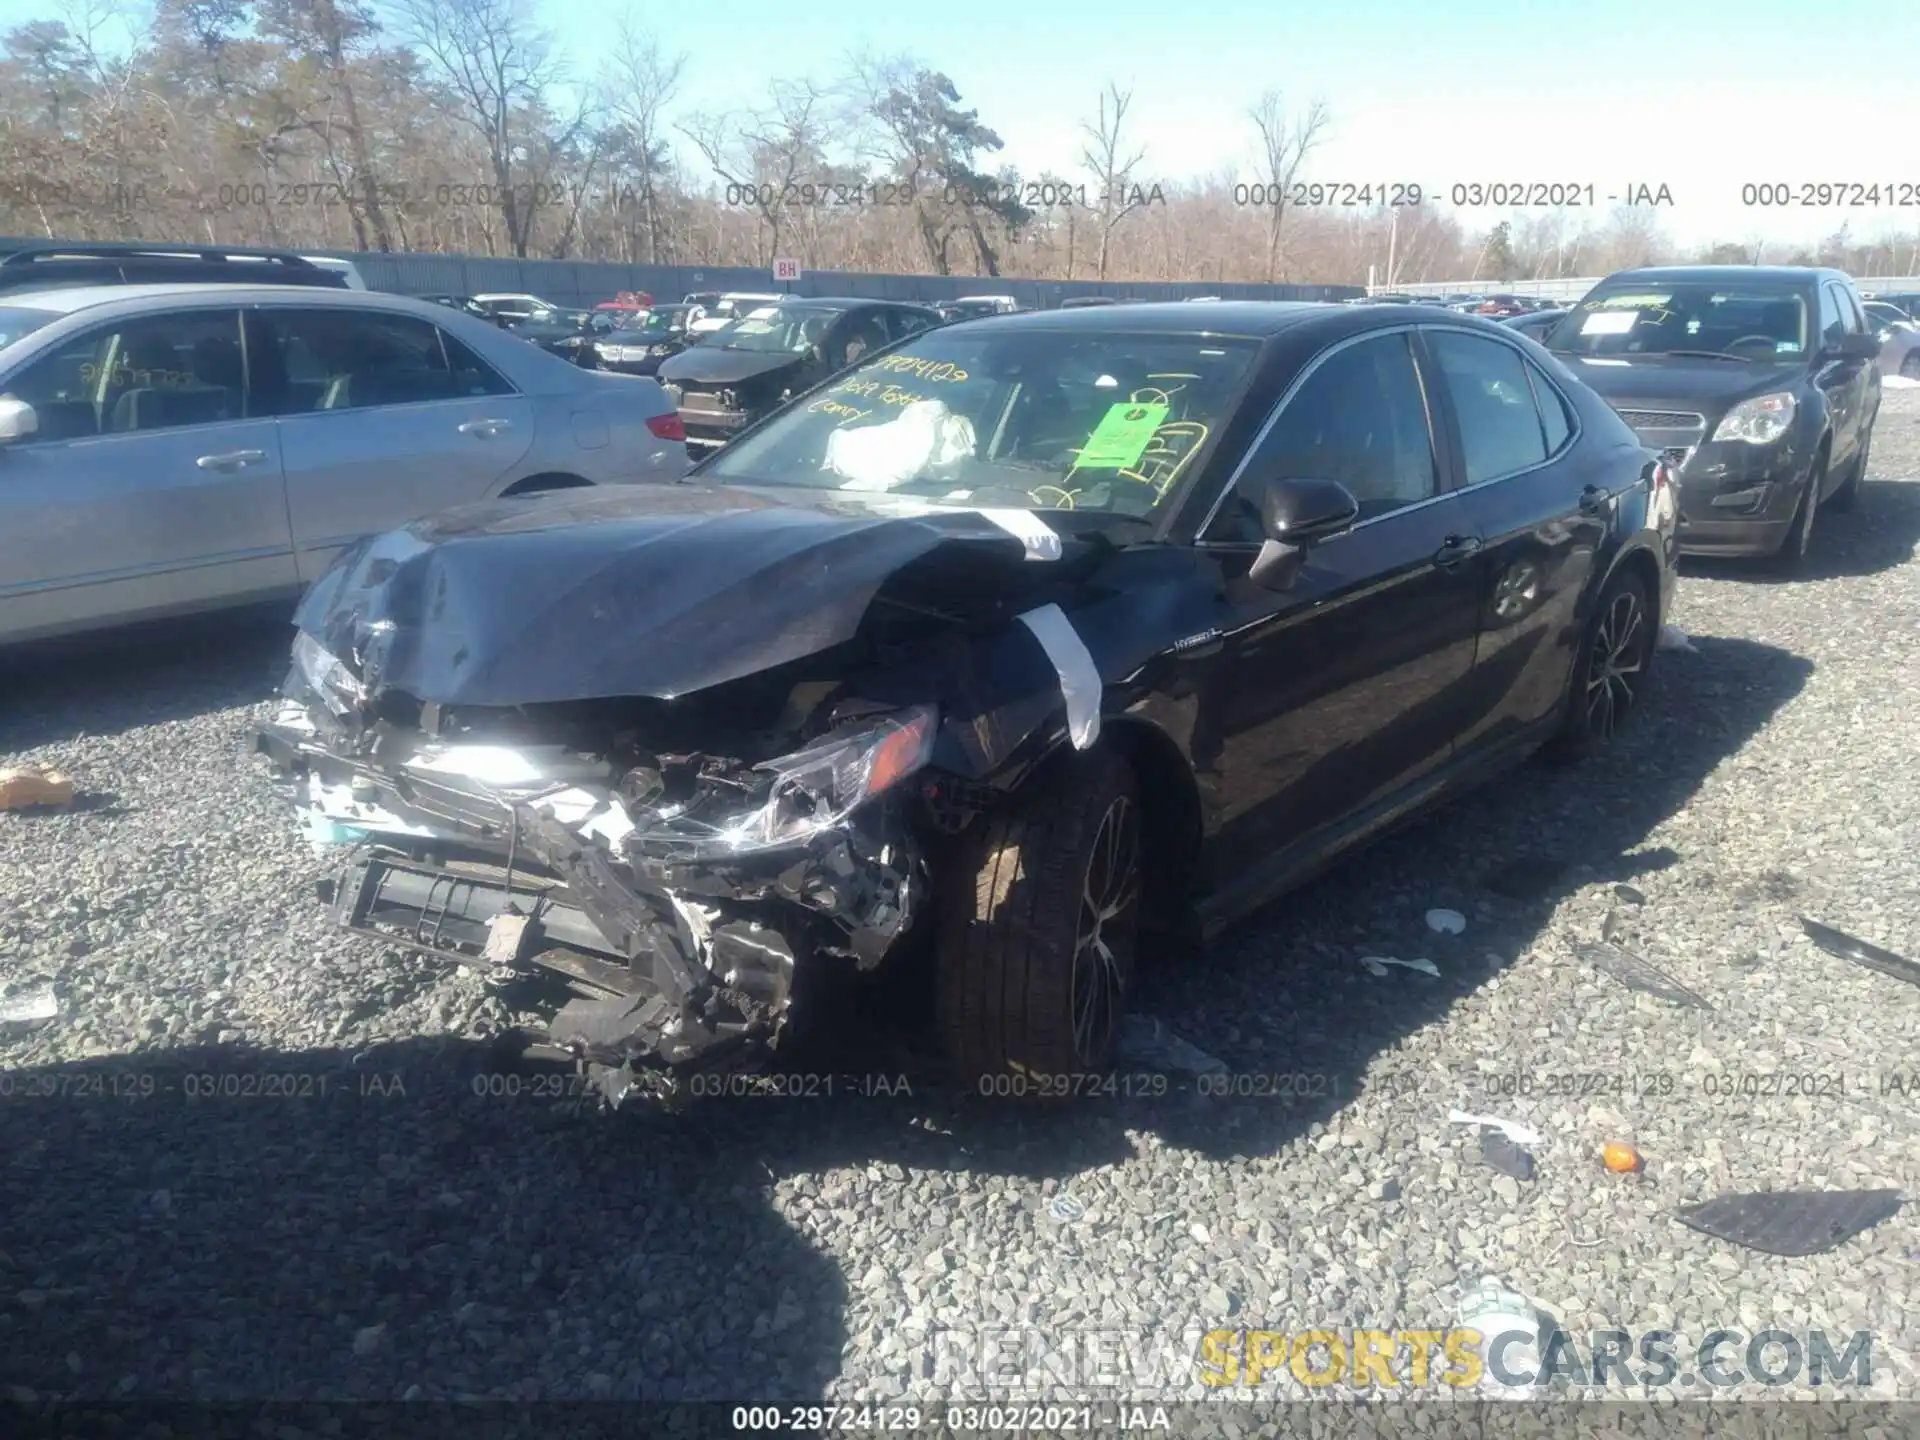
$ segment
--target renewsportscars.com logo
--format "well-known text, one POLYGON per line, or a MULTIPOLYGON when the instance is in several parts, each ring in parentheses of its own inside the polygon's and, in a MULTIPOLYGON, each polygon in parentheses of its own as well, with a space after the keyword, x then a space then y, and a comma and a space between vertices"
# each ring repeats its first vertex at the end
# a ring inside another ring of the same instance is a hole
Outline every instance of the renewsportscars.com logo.
POLYGON ((1463 1327, 1444 1330, 1211 1330, 1201 1338, 1199 1379, 1210 1387, 1260 1387, 1276 1379, 1313 1389, 1347 1385, 1357 1389, 1524 1388, 1564 1385, 1585 1388, 1737 1387, 1751 1384, 1871 1387, 1872 1336, 1859 1330, 1841 1340, 1819 1329, 1798 1333, 1774 1328, 1752 1334, 1724 1329, 1711 1330, 1694 1346, 1669 1330, 1601 1330, 1579 1335, 1559 1329, 1489 1333, 1463 1327))
POLYGON ((937 1327, 925 1333, 900 1380, 951 1396, 1056 1398, 1068 1395, 1164 1396, 1324 1394, 1523 1393, 1551 1387, 1626 1393, 1654 1389, 1674 1393, 1796 1386, 1866 1392, 1876 1376, 1871 1332, 1710 1329, 1696 1341, 1666 1329, 1484 1333, 1473 1328, 1371 1329, 1347 1327, 1206 1329, 1195 1323, 1179 1331, 1037 1326, 937 1327))

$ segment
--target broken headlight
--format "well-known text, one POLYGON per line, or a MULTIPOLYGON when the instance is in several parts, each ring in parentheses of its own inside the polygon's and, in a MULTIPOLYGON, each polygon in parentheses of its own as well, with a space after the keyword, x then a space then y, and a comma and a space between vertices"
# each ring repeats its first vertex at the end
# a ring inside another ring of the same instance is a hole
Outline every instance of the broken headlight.
POLYGON ((337 716, 347 716, 365 700, 365 691, 359 680, 350 672, 342 661, 326 650, 307 633, 297 632, 292 648, 293 667, 311 691, 337 716))
POLYGON ((933 749, 937 715, 933 707, 918 707, 886 716, 858 730, 835 734, 802 750, 755 766, 755 773, 767 777, 766 788, 755 787, 756 807, 746 814, 718 824, 702 823, 683 813, 663 818, 663 824, 645 825, 630 838, 629 844, 665 843, 695 856, 734 854, 801 843, 818 832, 844 821, 854 810, 923 768, 933 749))

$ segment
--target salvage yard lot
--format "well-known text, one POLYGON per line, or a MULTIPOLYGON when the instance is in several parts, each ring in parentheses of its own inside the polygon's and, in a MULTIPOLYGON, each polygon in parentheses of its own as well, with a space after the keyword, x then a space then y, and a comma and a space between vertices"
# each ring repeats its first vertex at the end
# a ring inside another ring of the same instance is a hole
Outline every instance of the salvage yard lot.
MULTIPOLYGON (((913 1072, 913 1094, 823 1093, 706 1100, 682 1116, 592 1113, 553 1093, 562 1071, 506 1071, 483 1037, 510 1019, 478 982, 333 929, 311 892, 331 864, 310 854, 245 745, 284 663, 283 633, 226 628, 150 650, 41 667, 0 681, 0 763, 58 763, 88 792, 73 812, 0 816, 0 980, 15 991, 51 979, 64 1013, 45 1028, 0 1037, 0 1382, 47 1394, 195 1397, 605 1396, 846 1400, 932 1393, 936 1332, 1181 1334, 1204 1328, 1446 1328, 1461 1295, 1484 1275, 1504 1276, 1572 1330, 1873 1332, 1873 1391, 1920 1399, 1912 1340, 1920 1213, 1911 1208, 1826 1256, 1781 1260, 1705 1238, 1672 1222, 1672 1207, 1731 1190, 1920 1187, 1920 991, 1822 953, 1799 936, 1799 914, 1920 957, 1920 391, 1887 391, 1860 511, 1824 517, 1807 577, 1785 582, 1734 564, 1688 566, 1674 619, 1696 648, 1660 653, 1658 687, 1620 751, 1580 768, 1532 766, 1384 843, 1235 932, 1205 958, 1149 972, 1138 1005, 1226 1064, 1228 1095, 1103 1096, 1032 1114, 935 1093, 913 1072), (1454 1108, 1515 1118, 1542 1134, 1531 1182, 1489 1170, 1446 1114, 1454 1108), (1715 1007, 1686 1010, 1625 988, 1576 956, 1603 928, 1715 1007), (1614 1139, 1639 1146, 1643 1175, 1609 1175, 1598 1151, 1614 1139), (1432 959, 1442 976, 1363 970, 1360 955, 1432 959), (1464 913, 1463 934, 1430 932, 1430 907, 1464 913), (1558 866, 1565 872, 1535 899, 1508 892, 1558 866)), ((849 1033, 807 1061, 897 1084, 899 1052, 849 1033)))

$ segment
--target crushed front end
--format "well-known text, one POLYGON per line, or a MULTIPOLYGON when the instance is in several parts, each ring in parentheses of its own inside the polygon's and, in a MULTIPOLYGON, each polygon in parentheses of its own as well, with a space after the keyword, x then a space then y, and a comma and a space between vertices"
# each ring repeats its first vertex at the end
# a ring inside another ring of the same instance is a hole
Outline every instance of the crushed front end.
POLYGON ((258 732, 256 746, 290 788, 310 841, 343 857, 323 896, 346 927, 486 972, 498 984, 540 977, 567 992, 535 1053, 579 1063, 614 1104, 633 1091, 671 1096, 695 1070, 759 1065, 787 1033, 797 971, 816 964, 872 970, 895 948, 924 904, 927 870, 909 811, 935 739, 934 709, 886 707, 848 697, 833 679, 761 675, 676 702, 645 699, 453 710, 390 690, 368 694, 352 669, 301 632, 278 715, 258 732))

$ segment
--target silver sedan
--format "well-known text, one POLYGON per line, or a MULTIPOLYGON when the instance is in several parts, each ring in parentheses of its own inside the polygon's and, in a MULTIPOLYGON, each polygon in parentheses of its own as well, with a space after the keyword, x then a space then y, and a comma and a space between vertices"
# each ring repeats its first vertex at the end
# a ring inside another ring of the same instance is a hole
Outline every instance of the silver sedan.
POLYGON ((582 370, 462 312, 402 297, 309 287, 197 284, 51 289, 0 297, 0 644, 296 596, 350 540, 462 502, 568 486, 675 481, 689 464, 680 419, 654 381, 582 370))

